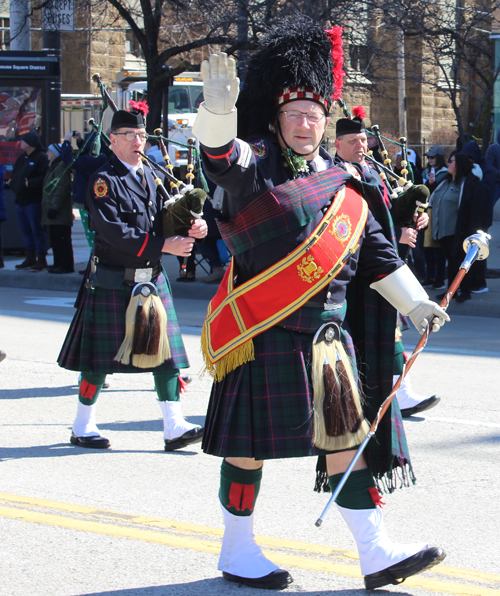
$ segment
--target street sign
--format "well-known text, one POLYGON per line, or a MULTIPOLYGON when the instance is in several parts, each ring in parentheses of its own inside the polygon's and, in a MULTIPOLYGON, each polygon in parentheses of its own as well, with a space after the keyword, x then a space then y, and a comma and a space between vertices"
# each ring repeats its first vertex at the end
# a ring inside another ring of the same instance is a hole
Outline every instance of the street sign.
POLYGON ((43 7, 43 31, 74 31, 74 0, 49 0, 46 6, 43 7))

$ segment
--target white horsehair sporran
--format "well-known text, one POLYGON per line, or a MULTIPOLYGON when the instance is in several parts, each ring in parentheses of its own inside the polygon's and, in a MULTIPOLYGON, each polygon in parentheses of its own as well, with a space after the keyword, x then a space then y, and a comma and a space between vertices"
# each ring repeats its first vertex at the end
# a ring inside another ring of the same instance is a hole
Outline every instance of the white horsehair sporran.
POLYGON ((342 345, 340 329, 338 323, 330 322, 321 326, 314 336, 312 350, 312 374, 314 409, 314 433, 313 442, 315 446, 330 451, 343 450, 358 446, 368 434, 369 426, 363 414, 360 393, 350 358, 342 345))

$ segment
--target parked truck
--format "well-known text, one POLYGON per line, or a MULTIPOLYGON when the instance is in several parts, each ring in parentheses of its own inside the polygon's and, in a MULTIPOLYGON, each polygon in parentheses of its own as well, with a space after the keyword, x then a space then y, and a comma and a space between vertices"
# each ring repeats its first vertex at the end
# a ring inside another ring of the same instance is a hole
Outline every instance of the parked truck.
MULTIPOLYGON (((175 141, 186 145, 188 138, 192 137, 192 129, 199 107, 203 100, 203 83, 201 73, 183 73, 174 77, 173 84, 169 87, 168 100, 168 138, 174 142, 169 143, 169 153, 170 159, 177 173, 184 172, 187 165, 188 150, 180 145, 176 145, 175 141)), ((145 71, 128 71, 119 72, 114 85, 116 92, 118 106, 123 109, 127 109, 130 101, 147 100, 147 79, 145 71)))

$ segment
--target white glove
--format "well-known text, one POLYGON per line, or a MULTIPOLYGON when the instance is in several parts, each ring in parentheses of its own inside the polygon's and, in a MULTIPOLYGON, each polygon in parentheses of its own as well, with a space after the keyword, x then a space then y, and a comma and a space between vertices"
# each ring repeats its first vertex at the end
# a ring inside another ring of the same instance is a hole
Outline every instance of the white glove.
POLYGON ((411 320, 420 334, 424 333, 428 324, 432 319, 432 331, 437 332, 443 326, 446 321, 450 321, 450 319, 446 312, 436 303, 430 300, 425 300, 418 306, 408 314, 411 320))
POLYGON ((234 109, 239 92, 240 81, 236 74, 236 61, 232 58, 228 58, 227 53, 211 54, 209 61, 203 61, 201 68, 203 79, 203 90, 205 107, 214 114, 228 114, 234 109))
POLYGON ((419 332, 424 333, 428 323, 434 318, 431 331, 436 332, 450 319, 447 313, 437 304, 429 299, 429 297, 406 264, 391 274, 369 285, 380 294, 402 314, 409 317, 419 332))

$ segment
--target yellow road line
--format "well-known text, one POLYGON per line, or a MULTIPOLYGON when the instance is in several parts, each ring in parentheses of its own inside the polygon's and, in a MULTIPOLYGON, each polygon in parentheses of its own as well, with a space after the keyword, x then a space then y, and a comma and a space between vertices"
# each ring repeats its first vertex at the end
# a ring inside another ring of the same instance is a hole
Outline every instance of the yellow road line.
MULTIPOLYGON (((106 523, 82 520, 53 514, 36 512, 14 507, 0 506, 0 515, 9 518, 124 538, 134 539, 213 554, 220 553, 220 541, 202 540, 198 538, 184 537, 149 530, 139 529, 106 523)), ((223 530, 144 516, 132 515, 34 498, 0 493, 0 500, 14 505, 47 508, 67 512, 84 514, 142 525, 148 525, 164 529, 168 528, 189 534, 193 533, 220 538, 223 530)), ((290 566, 352 577, 361 577, 358 566, 336 563, 304 556, 265 551, 267 556, 276 564, 282 566, 290 566)), ((466 596, 500 596, 500 590, 431 579, 418 575, 406 580, 405 585, 422 588, 429 591, 466 596)), ((357 559, 356 553, 331 547, 268 537, 255 537, 261 546, 278 548, 313 554, 332 555, 338 558, 357 559)), ((500 582, 500 576, 492 574, 442 566, 433 567, 432 572, 472 581, 500 582)))

